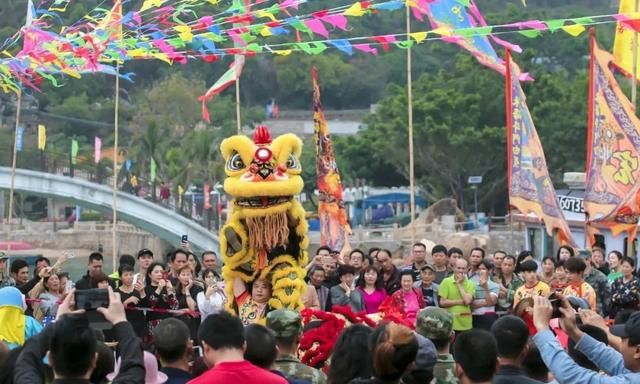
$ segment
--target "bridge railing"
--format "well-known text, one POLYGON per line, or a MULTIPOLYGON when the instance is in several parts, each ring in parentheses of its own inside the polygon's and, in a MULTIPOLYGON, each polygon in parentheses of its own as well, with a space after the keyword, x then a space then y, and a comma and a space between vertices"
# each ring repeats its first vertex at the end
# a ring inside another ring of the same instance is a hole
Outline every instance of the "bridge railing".
MULTIPOLYGON (((36 171, 81 179, 112 188, 113 184, 113 166, 112 159, 103 159, 96 164, 92 156, 78 155, 74 162, 70 153, 48 148, 43 151, 31 148, 24 148, 17 153, 16 162, 16 168, 36 171)), ((153 185, 138 177, 139 184, 144 187, 145 195, 140 197, 148 201, 154 202, 164 209, 169 209, 201 225, 210 229, 211 220, 194 219, 190 213, 182 211, 172 203, 162 203, 159 199, 155 202, 151 190, 153 185)), ((0 148, 0 166, 12 167, 13 146, 9 143, 1 143, 0 148)), ((132 193, 127 172, 122 166, 118 174, 118 188, 120 192, 132 193)))

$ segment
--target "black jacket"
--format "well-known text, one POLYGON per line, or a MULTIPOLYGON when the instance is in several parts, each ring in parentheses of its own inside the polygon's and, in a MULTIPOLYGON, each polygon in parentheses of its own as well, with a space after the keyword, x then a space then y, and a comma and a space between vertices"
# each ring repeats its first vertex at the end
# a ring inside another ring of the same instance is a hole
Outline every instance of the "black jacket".
MULTIPOLYGON (((131 325, 127 322, 122 322, 113 327, 113 331, 115 335, 115 340, 119 342, 119 351, 122 358, 122 364, 118 375, 111 384, 135 384, 144 383, 145 377, 145 370, 143 356, 143 352, 140 341, 136 336, 131 325)), ((45 328, 40 334, 33 337, 27 341, 16 363, 14 375, 14 383, 44 384, 44 380, 39 369, 42 365, 42 360, 49 348, 53 328, 55 324, 45 328)), ((62 384, 89 383, 88 381, 79 379, 68 379, 64 380, 55 380, 52 382, 62 384)))
POLYGON ((528 377, 521 368, 511 365, 503 365, 499 367, 498 371, 494 377, 494 384, 509 384, 513 383, 524 384, 542 384, 541 382, 528 377))
MULTIPOLYGON (((91 276, 90 278, 88 271, 82 278, 75 283, 75 289, 78 290, 87 290, 92 288, 91 283, 91 276)), ((114 280, 110 278, 108 278, 109 283, 111 287, 115 290, 116 288, 116 284, 114 280)))

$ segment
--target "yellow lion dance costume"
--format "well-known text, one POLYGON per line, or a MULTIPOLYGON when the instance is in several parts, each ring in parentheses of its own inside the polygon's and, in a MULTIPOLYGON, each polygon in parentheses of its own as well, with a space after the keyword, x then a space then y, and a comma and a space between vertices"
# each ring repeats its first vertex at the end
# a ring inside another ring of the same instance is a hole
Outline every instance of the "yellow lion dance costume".
POLYGON ((226 179, 224 183, 224 192, 234 197, 228 219, 220 234, 220 246, 224 265, 222 273, 225 280, 228 309, 234 313, 238 310, 234 299, 233 280, 238 277, 248 284, 260 278, 270 279, 272 291, 267 310, 285 308, 298 310, 302 309, 301 295, 306 287, 303 279, 305 275, 304 267, 307 262, 308 228, 303 207, 294 197, 303 190, 302 170, 300 160, 302 141, 294 134, 285 134, 272 140, 267 127, 259 126, 255 131, 253 141, 247 137, 238 135, 225 139, 220 145, 225 164, 226 179))

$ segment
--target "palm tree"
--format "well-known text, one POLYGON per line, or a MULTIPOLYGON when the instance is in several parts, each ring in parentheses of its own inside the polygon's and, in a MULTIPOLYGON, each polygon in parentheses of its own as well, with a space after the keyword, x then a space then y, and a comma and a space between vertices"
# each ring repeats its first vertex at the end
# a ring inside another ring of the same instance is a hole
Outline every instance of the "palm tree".
MULTIPOLYGON (((162 155, 161 147, 166 144, 166 133, 154 120, 146 125, 146 128, 135 135, 133 139, 130 151, 133 158, 138 165, 139 173, 150 168, 151 158, 155 161, 157 168, 157 173, 160 174, 164 163, 162 155)), ((152 191, 153 201, 156 202, 156 180, 153 180, 152 187, 152 191)))

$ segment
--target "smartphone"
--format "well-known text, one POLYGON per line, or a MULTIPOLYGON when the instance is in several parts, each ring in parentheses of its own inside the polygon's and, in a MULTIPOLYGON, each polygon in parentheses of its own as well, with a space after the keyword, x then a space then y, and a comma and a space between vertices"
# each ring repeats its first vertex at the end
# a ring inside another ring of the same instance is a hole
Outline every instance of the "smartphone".
POLYGON ((198 346, 193 346, 192 349, 192 361, 196 361, 197 360, 203 356, 202 347, 198 346))
POLYGON ((167 272, 163 272, 162 278, 164 279, 162 280, 169 280, 169 273, 167 272))
POLYGON ((106 308, 109 306, 109 294, 108 289, 101 289, 75 290, 75 297, 76 309, 83 309, 87 311, 94 311, 101 307, 106 308))
POLYGON ((188 235, 184 234, 186 235, 182 235, 181 242, 184 244, 188 243, 188 235))
POLYGON ((561 303, 562 305, 560 298, 555 295, 557 294, 553 293, 549 296, 549 300, 552 306, 553 310, 552 314, 552 318, 559 318, 563 315, 560 311, 561 303))

